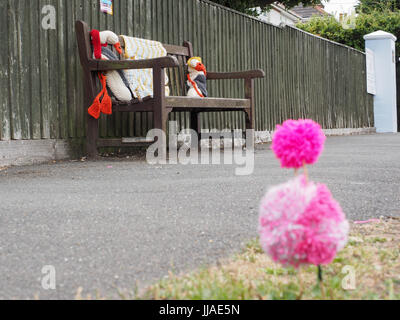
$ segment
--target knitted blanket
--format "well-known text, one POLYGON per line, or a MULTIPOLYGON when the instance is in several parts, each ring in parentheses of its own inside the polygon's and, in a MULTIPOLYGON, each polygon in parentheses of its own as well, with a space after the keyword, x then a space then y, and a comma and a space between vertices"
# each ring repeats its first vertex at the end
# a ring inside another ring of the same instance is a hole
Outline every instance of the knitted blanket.
MULTIPOLYGON (((126 36, 122 35, 122 42, 125 49, 125 59, 136 60, 157 58, 167 56, 167 52, 160 42, 126 36)), ((142 99, 148 96, 153 96, 153 76, 152 69, 139 69, 137 70, 125 70, 126 77, 129 82, 134 94, 136 98, 142 99)), ((169 79, 165 74, 166 94, 169 97, 170 90, 168 85, 169 79)))

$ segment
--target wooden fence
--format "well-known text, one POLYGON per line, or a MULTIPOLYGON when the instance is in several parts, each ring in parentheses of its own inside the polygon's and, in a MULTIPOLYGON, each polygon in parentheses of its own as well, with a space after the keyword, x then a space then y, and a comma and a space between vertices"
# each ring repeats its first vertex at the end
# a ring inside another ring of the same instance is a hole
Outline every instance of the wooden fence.
MULTIPOLYGON (((114 0, 114 16, 100 13, 99 0, 1 0, 0 8, 0 140, 58 139, 81 138, 85 136, 86 111, 83 107, 83 89, 73 23, 78 19, 86 21, 92 28, 112 30, 118 34, 127 34, 173 44, 181 44, 186 39, 193 43, 196 54, 202 56, 208 69, 212 71, 242 70, 260 67, 266 71, 266 79, 256 81, 256 113, 257 131, 271 130, 279 123, 288 118, 308 117, 320 122, 324 128, 356 128, 373 126, 373 99, 366 91, 365 56, 362 52, 322 39, 290 27, 279 28, 203 0, 114 0), (42 8, 46 5, 52 5, 56 10, 56 30, 43 30, 42 25, 42 8)), ((137 113, 103 117, 101 121, 101 133, 102 137, 123 136, 143 136, 152 125, 150 115, 137 113)), ((241 114, 235 113, 203 115, 203 128, 244 128, 244 120, 241 114)), ((239 81, 226 81, 221 83, 210 83, 210 95, 218 97, 243 97, 243 84, 239 81)), ((175 114, 171 116, 185 126, 187 119, 186 114, 175 114)))

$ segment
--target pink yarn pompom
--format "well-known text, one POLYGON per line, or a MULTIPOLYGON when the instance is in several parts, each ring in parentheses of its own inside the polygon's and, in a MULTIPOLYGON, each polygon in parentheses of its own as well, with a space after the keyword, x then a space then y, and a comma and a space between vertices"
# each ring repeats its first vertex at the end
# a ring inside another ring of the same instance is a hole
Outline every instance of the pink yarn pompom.
POLYGON ((260 206, 259 229, 261 244, 264 250, 276 262, 297 267, 302 264, 324 265, 332 262, 338 251, 346 245, 348 237, 349 225, 339 204, 333 198, 328 188, 324 185, 306 181, 306 177, 302 175, 284 184, 271 188, 262 201, 260 206))
POLYGON ((318 159, 323 149, 326 138, 322 130, 320 125, 312 120, 306 119, 301 119, 297 120, 287 120, 281 125, 277 125, 276 130, 273 136, 273 142, 271 147, 277 157, 281 162, 281 166, 285 168, 299 168, 306 164, 314 164, 318 159))

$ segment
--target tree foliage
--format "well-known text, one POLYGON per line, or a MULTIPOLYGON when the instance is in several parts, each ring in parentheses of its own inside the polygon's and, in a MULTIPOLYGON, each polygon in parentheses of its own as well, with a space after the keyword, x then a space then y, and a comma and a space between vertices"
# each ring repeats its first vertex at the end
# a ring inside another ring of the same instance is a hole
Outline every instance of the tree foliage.
POLYGON ((400 0, 359 0, 359 2, 357 6, 356 7, 356 12, 361 13, 370 13, 374 11, 388 11, 386 10, 393 11, 400 10, 400 0))
MULTIPOLYGON (((213 2, 217 3, 235 10, 243 12, 249 14, 254 14, 256 13, 250 9, 257 7, 261 7, 262 11, 268 9, 270 5, 277 0, 210 0, 213 2)), ((294 7, 300 3, 303 3, 304 6, 314 5, 321 4, 321 0, 282 0, 278 2, 283 4, 288 8, 294 7)))
MULTIPOLYGON (((374 32, 378 30, 382 30, 393 34, 400 40, 400 10, 394 10, 394 11, 387 9, 381 10, 372 10, 367 13, 362 13, 349 17, 348 21, 339 22, 333 16, 314 17, 309 21, 305 23, 300 23, 296 26, 301 29, 327 39, 341 43, 360 50, 364 51, 365 47, 364 35, 374 32)), ((400 42, 397 42, 397 55, 400 55, 400 42)))

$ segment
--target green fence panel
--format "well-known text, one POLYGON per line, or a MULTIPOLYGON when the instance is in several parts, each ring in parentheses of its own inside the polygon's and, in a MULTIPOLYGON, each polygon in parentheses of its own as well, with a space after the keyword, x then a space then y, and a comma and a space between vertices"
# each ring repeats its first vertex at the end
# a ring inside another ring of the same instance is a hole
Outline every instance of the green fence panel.
MULTIPOLYGON (((258 131, 273 130, 275 125, 289 118, 311 118, 321 123, 324 128, 373 127, 373 100, 366 90, 365 53, 322 39, 292 27, 277 27, 203 0, 114 0, 114 16, 106 15, 100 12, 99 0, 1 0, 0 6, 0 140, 81 138, 85 137, 86 113, 83 104, 82 72, 78 56, 73 23, 78 19, 86 21, 92 28, 156 40, 166 43, 181 45, 185 39, 193 43, 196 55, 202 56, 208 69, 212 71, 231 71, 259 68, 265 69, 267 78, 256 80, 256 123, 258 131), (42 25, 42 8, 48 4, 56 9, 56 30, 43 30, 42 25)), ((130 113, 102 117, 100 123, 100 133, 102 137, 115 137, 144 136, 152 126, 152 116, 144 113, 130 113)), ((243 114, 231 112, 203 114, 203 127, 211 129, 244 128, 243 114)), ((209 82, 210 95, 217 97, 243 97, 243 83, 239 80, 209 82)), ((187 127, 189 115, 182 113, 170 115, 183 127, 187 127)))

